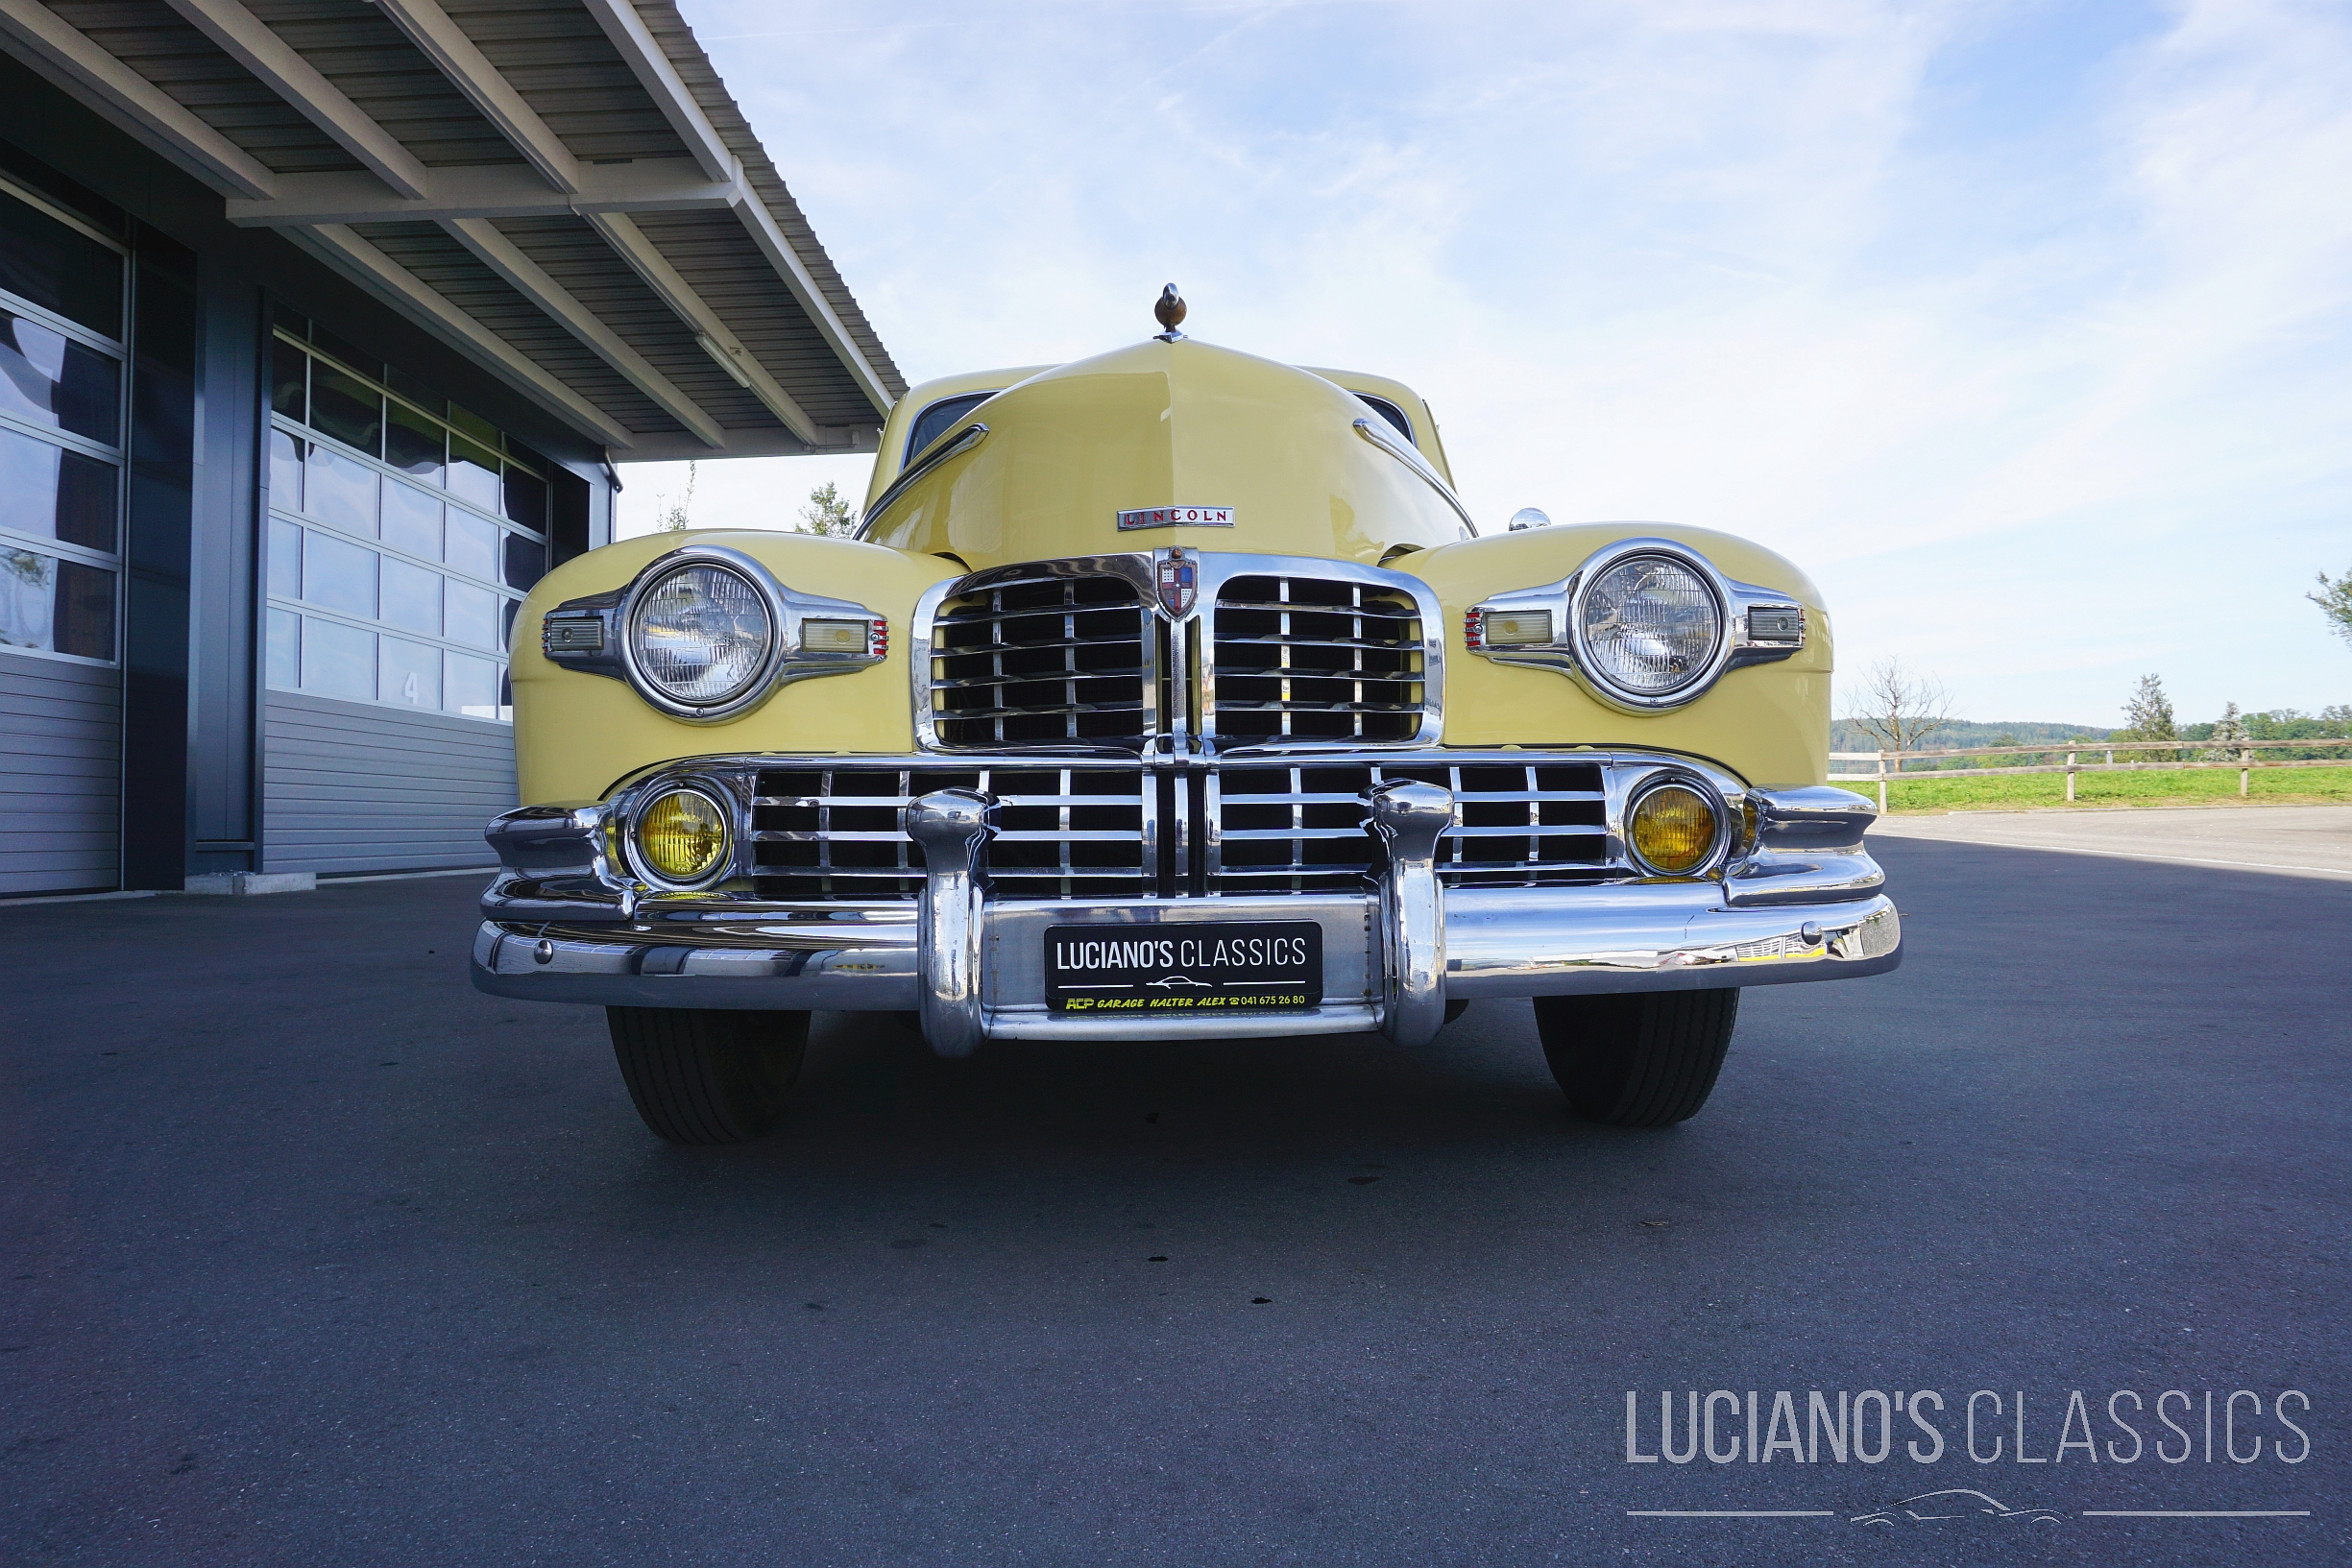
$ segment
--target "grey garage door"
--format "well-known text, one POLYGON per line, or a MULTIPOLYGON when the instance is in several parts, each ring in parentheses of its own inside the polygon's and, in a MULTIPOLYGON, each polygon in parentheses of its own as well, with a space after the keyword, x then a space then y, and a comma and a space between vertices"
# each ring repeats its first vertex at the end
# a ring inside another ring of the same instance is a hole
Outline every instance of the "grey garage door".
POLYGON ((108 889, 118 885, 121 736, 119 616, 125 406, 125 250, 80 217, 0 180, 0 894, 108 889))
POLYGON ((120 729, 119 673, 111 668, 0 653, 0 895, 111 889, 118 879, 120 729))
POLYGON ((267 707, 269 736, 265 760, 266 870, 329 873, 488 866, 495 859, 481 834, 490 818, 517 803, 512 736, 509 727, 272 691, 267 707))
POLYGON ((490 864, 482 826, 517 800, 506 646, 522 596, 546 569, 550 464, 482 419, 312 321, 282 313, 274 322, 266 476, 264 870, 330 873, 490 864))

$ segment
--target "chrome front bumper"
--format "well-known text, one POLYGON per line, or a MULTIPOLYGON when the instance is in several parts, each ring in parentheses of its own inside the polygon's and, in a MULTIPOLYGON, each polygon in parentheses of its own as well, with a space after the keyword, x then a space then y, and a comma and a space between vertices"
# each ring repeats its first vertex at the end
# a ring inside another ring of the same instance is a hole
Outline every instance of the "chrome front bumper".
POLYGON ((1378 1031, 1410 1045, 1433 1036, 1450 1001, 1581 993, 1739 987, 1869 976, 1897 968, 1903 955, 1899 915, 1861 839, 1875 810, 1857 796, 1831 788, 1746 792, 1756 816, 1749 849, 1717 878, 1532 887, 1443 887, 1433 855, 1454 813, 1449 791, 1424 783, 1385 784, 1368 803, 1370 827, 1388 848, 1388 871, 1377 892, 1110 901, 989 900, 985 854, 993 831, 987 798, 960 790, 939 790, 907 808, 907 830, 925 849, 925 890, 913 903, 751 905, 739 901, 639 901, 606 866, 598 808, 528 808, 499 819, 489 832, 506 866, 485 896, 473 956, 473 983, 487 993, 520 999, 627 1006, 915 1011, 934 1050, 961 1056, 986 1038, 1090 1040, 1378 1031), (1323 928, 1324 1001, 1308 1010, 1216 1017, 1092 1017, 1049 1012, 1041 963, 1047 928, 1086 922, 1128 928, 1273 919, 1316 921, 1323 928))

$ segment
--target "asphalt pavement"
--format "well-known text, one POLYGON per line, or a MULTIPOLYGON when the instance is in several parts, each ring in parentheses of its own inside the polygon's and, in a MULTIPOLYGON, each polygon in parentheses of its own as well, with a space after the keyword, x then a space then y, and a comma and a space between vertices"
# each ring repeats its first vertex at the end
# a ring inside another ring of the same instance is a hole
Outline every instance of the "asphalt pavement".
POLYGON ((1889 815, 1872 830, 1878 843, 1896 836, 2117 856, 2181 864, 2325 878, 2352 878, 2352 806, 2263 806, 2195 807, 2192 808, 2048 808, 2023 812, 1967 811, 1889 815))
POLYGON ((820 1016, 796 1110, 772 1140, 729 1150, 670 1149, 636 1122, 595 1013, 485 999, 466 984, 470 881, 373 882, 261 899, 162 898, 0 908, 0 1562, 264 1564, 2323 1563, 2352 1558, 2346 1264, 2352 882, 1891 836, 1880 843, 1906 918, 1907 964, 1878 979, 1751 991, 1713 1102, 1682 1128, 1639 1134, 1576 1123, 1547 1077, 1526 1004, 1481 1003, 1418 1051, 1362 1038, 1077 1048, 997 1044, 951 1064, 886 1021, 820 1016))

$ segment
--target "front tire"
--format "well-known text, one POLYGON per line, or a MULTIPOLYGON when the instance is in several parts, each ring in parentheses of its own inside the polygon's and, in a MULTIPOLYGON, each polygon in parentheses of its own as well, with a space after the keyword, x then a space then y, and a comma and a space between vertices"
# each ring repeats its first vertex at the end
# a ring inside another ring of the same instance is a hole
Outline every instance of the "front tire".
POLYGON ((810 1021, 809 1012, 757 1012, 613 1006, 606 1009, 618 1063, 641 1117, 655 1135, 679 1146, 713 1146, 751 1141, 766 1133, 780 1117, 802 1064, 810 1021))
POLYGON ((1703 1108, 1714 1086, 1734 1029, 1738 999, 1736 988, 1538 998, 1534 1006, 1546 1059, 1572 1109, 1582 1118, 1608 1125, 1645 1128, 1664 1127, 1686 1120, 1703 1108))

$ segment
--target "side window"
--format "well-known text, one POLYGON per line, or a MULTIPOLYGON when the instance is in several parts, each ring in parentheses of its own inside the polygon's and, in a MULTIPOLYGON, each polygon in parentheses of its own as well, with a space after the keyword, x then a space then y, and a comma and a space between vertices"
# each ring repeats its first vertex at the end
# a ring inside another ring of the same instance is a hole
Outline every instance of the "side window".
POLYGON ((988 398, 996 395, 994 391, 982 391, 943 398, 926 407, 913 422, 902 458, 902 467, 911 462, 934 441, 988 398))
POLYGON ((1397 405, 1387 399, 1367 394, 1357 393, 1359 399, 1379 415, 1410 443, 1418 446, 1409 418, 1397 405))

